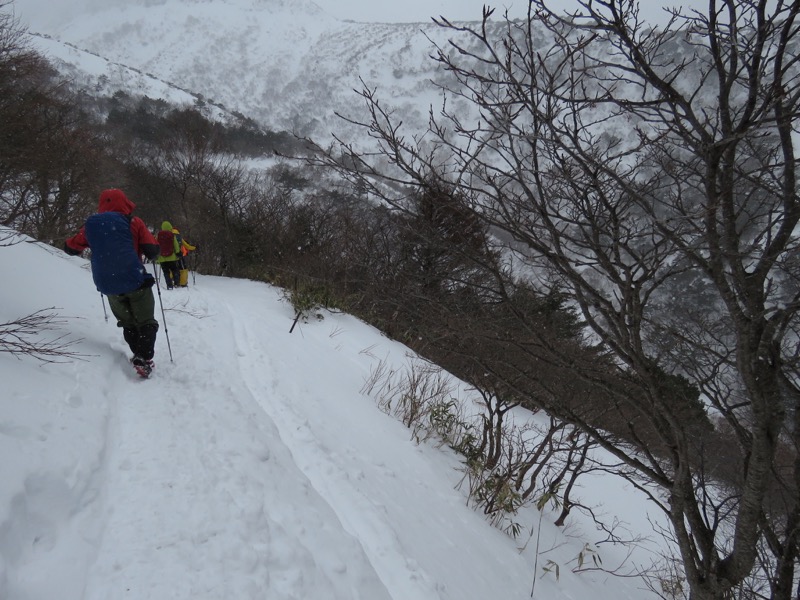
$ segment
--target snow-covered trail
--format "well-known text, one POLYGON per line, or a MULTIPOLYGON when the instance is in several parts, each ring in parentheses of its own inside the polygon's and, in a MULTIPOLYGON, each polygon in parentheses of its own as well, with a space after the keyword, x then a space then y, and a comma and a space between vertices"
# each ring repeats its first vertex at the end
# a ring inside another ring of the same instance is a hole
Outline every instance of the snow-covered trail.
POLYGON ((455 489, 462 474, 455 458, 442 453, 432 464, 430 448, 416 447, 404 425, 380 411, 373 400, 359 393, 372 369, 381 359, 398 366, 407 362, 407 347, 384 340, 382 357, 374 355, 372 347, 362 346, 366 325, 347 315, 327 315, 323 321, 313 320, 289 333, 293 315, 291 309, 264 311, 264 306, 278 303, 278 291, 263 285, 263 295, 233 291, 238 286, 262 285, 244 281, 232 282, 210 279, 203 281, 204 290, 225 283, 216 295, 225 295, 230 310, 243 382, 274 424, 297 465, 344 525, 366 550, 376 571, 396 599, 491 598, 497 593, 492 580, 497 576, 520 580, 520 592, 526 587, 520 575, 529 569, 522 558, 501 566, 485 558, 490 541, 513 549, 513 541, 484 522, 482 517, 466 506, 463 494, 455 489), (296 363, 310 364, 313 371, 298 377, 296 363), (333 381, 336 389, 352 390, 351 396, 330 395, 333 381), (453 516, 463 519, 464 530, 453 531, 453 516), (413 472, 413 482, 396 474, 413 472), (403 507, 420 507, 411 512, 403 507), (437 515, 448 515, 439 522, 437 515), (451 560, 455 553, 461 560, 451 560))
POLYGON ((268 415, 260 407, 251 390, 239 379, 239 362, 248 356, 248 349, 236 345, 231 295, 206 295, 200 288, 161 292, 176 362, 169 362, 165 335, 159 337, 156 374, 148 381, 137 381, 127 369, 121 341, 112 344, 119 371, 107 383, 111 401, 106 483, 105 526, 96 562, 88 574, 87 600, 102 600, 128 595, 137 598, 307 598, 312 597, 382 599, 390 596, 355 538, 346 532, 326 500, 320 496, 297 466, 268 415), (214 340, 214 347, 200 347, 191 340, 214 340))
POLYGON ((493 598, 496 594, 496 578, 519 581, 519 592, 526 593, 527 581, 519 576, 530 569, 522 557, 501 563, 486 559, 487 550, 497 544, 516 554, 514 541, 490 526, 465 503, 464 494, 454 488, 462 476, 455 456, 432 452, 414 444, 406 427, 377 408, 374 400, 359 393, 371 371, 382 359, 397 366, 407 363, 407 347, 382 340, 380 357, 365 340, 377 337, 376 331, 348 315, 327 314, 324 320, 301 323, 289 334, 294 312, 277 289, 255 282, 203 277, 189 293, 221 311, 215 315, 233 340, 229 354, 237 359, 242 385, 276 430, 282 444, 291 454, 292 463, 335 514, 335 523, 363 547, 372 567, 394 599, 432 600, 436 599, 493 598), (453 530, 454 516, 462 518, 464 529, 453 530), (398 474, 414 473, 413 482, 398 474), (298 369, 298 364, 308 365, 309 373, 298 369))
MULTIPOLYGON (((443 481, 441 465, 431 465, 430 453, 414 445, 406 429, 359 392, 371 368, 382 358, 401 365, 406 359, 404 346, 387 344, 393 354, 379 357, 362 345, 364 324, 346 315, 328 315, 325 320, 301 324, 289 335, 293 312, 275 288, 256 282, 197 276, 197 286, 161 293, 174 360, 170 362, 164 327, 158 337, 155 375, 144 382, 131 373, 119 330, 109 322, 92 361, 75 366, 75 388, 81 388, 99 368, 109 373, 95 396, 107 399, 106 438, 98 457, 98 497, 82 511, 96 516, 97 542, 87 544, 85 599, 102 600, 127 594, 134 598, 247 598, 406 599, 492 598, 498 564, 485 564, 487 538, 510 548, 514 542, 481 522, 454 487, 459 477, 454 458, 441 455, 451 479, 443 481), (464 531, 453 531, 452 515, 464 515, 464 531), (410 471, 419 475, 411 485, 396 473, 410 471), (428 507, 431 511, 402 510, 402 506, 428 507), (301 362, 314 370, 305 374, 296 367, 301 362)), ((528 570, 522 559, 501 565, 510 581, 528 570)))
POLYGON ((42 245, 3 247, 0 274, 10 293, 0 294, 0 323, 49 305, 66 318, 62 329, 83 359, 45 365, 0 354, 0 453, 14 458, 0 462, 0 596, 3 600, 216 599, 481 600, 496 597, 498 580, 509 597, 528 597, 530 566, 514 543, 466 505, 463 493, 455 488, 461 476, 455 456, 411 442, 409 431, 360 392, 372 369, 383 359, 397 369, 407 363, 406 350, 351 316, 332 314, 300 324, 289 334, 294 312, 275 287, 251 281, 199 276, 190 288, 160 292, 175 362, 170 362, 164 326, 158 334, 155 375, 141 381, 127 364, 128 352, 111 314, 105 323, 100 295, 94 290, 87 262, 42 245), (14 268, 23 259, 28 269, 14 268))

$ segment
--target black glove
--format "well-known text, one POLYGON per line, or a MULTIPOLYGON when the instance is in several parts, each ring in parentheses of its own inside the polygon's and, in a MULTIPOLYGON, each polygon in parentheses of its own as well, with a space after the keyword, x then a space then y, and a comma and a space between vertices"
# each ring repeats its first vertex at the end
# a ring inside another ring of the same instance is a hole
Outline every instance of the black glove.
POLYGON ((77 256, 83 253, 82 252, 82 251, 75 250, 67 245, 65 241, 63 248, 64 252, 72 256, 77 256))

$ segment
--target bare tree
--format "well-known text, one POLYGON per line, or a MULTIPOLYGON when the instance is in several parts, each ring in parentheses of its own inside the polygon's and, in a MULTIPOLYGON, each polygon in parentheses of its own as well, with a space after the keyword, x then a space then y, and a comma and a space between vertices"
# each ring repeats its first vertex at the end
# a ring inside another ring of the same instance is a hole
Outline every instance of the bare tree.
POLYGON ((465 111, 434 113, 423 144, 405 136, 372 89, 362 90, 369 117, 361 124, 378 144, 377 159, 346 144, 342 153, 320 159, 398 208, 408 206, 393 190, 397 183, 421 186, 437 177, 470 199, 475 214, 494 231, 506 254, 542 291, 564 291, 580 312, 595 342, 610 360, 602 370, 543 339, 536 356, 582 382, 585 403, 543 384, 542 371, 475 356, 511 388, 562 420, 573 424, 626 465, 626 472, 669 517, 693 600, 732 598, 753 577, 768 583, 772 599, 790 600, 797 585, 800 530, 800 382, 798 359, 800 289, 796 125, 799 115, 798 0, 709 0, 708 12, 674 13, 665 28, 650 28, 640 21, 635 0, 580 0, 576 12, 565 16, 550 9, 548 0, 531 0, 527 20, 493 22, 488 8, 479 26, 438 23, 452 33, 449 46, 438 48, 434 58, 453 80, 446 93, 475 108, 474 124, 465 111))
MULTIPOLYGON (((73 94, 43 57, 30 49, 25 38, 25 30, 7 13, 0 12, 0 222, 39 239, 55 242, 66 235, 80 223, 87 197, 94 198, 101 154, 100 145, 86 117, 78 108, 73 94)), ((0 11, 5 3, 0 2, 0 11)))
POLYGON ((43 332, 52 331, 60 328, 66 321, 56 313, 54 307, 37 311, 28 315, 8 322, 0 323, 0 352, 7 352, 17 356, 30 356, 46 363, 62 362, 67 359, 82 358, 82 354, 70 350, 71 346, 81 340, 71 339, 64 335, 48 339, 42 337, 43 332))

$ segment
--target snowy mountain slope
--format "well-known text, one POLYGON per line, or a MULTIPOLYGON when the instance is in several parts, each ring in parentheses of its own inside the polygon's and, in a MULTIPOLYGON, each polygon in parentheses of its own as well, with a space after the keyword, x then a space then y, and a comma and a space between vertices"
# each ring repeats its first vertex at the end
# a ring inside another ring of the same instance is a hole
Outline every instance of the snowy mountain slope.
MULTIPOLYGON (((216 0, 208 3, 191 0, 166 0, 160 3, 128 3, 97 8, 45 30, 31 30, 51 38, 45 48, 48 55, 78 71, 82 69, 81 59, 70 47, 58 49, 52 41, 62 42, 110 60, 105 78, 114 84, 126 85, 117 65, 125 65, 186 90, 252 118, 273 129, 283 129, 320 138, 349 129, 334 112, 357 116, 360 109, 353 89, 361 89, 360 78, 370 87, 375 87, 402 112, 404 121, 413 129, 425 126, 430 104, 440 105, 440 94, 431 81, 445 78, 430 58, 433 46, 429 37, 445 45, 444 31, 433 24, 376 24, 345 22, 330 16, 310 2, 283 0, 216 0)), ((102 74, 93 73, 94 82, 102 74)))
MULTIPOLYGON (((532 531, 517 542, 489 525, 466 505, 457 458, 447 451, 411 442, 409 430, 377 408, 375 400, 359 392, 378 360, 402 369, 408 350, 350 316, 329 314, 288 332, 294 315, 278 289, 256 282, 199 276, 189 289, 161 292, 167 323, 158 336, 155 377, 143 382, 131 374, 119 329, 104 320, 101 298, 92 285, 87 262, 42 245, 26 243, 0 247, 0 324, 52 306, 64 323, 42 337, 67 336, 82 359, 46 364, 0 352, 0 454, 0 597, 6 600, 211 599, 286 598, 430 600, 529 598, 536 551, 533 531, 541 532, 537 598, 650 599, 639 579, 615 578, 601 572, 573 574, 570 566, 585 545, 602 536, 579 512, 565 530, 552 525, 553 514, 527 510, 518 518, 532 531), (549 559, 562 566, 559 578, 541 571, 549 559), (165 328, 176 360, 170 363, 165 328)), ((589 478, 582 494, 600 512, 618 516, 640 532, 647 527, 647 506, 612 476, 589 478)), ((604 545, 599 550, 606 565, 614 567, 626 549, 604 545)), ((648 561, 644 552, 627 566, 648 561)))

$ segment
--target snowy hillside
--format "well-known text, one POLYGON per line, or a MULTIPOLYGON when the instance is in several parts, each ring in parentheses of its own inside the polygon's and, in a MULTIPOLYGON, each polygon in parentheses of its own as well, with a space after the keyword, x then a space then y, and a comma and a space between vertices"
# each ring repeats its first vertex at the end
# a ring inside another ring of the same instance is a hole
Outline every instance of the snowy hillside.
POLYGON ((130 83, 137 78, 119 67, 124 66, 194 93, 274 128, 325 139, 333 131, 340 132, 348 128, 334 113, 358 116, 362 108, 353 90, 362 88, 361 79, 400 110, 407 125, 418 130, 426 125, 429 106, 441 106, 439 90, 430 82, 445 78, 430 58, 433 47, 431 39, 446 45, 446 33, 431 22, 408 24, 357 23, 342 21, 319 9, 313 2, 297 0, 216 0, 208 3, 191 0, 166 0, 162 2, 135 2, 99 6, 60 22, 37 20, 39 27, 31 27, 34 45, 80 82, 82 72, 90 74, 85 87, 136 90, 130 83), (84 68, 82 55, 76 49, 85 50, 108 61, 101 73, 94 67, 84 68))
MULTIPOLYGON (((42 339, 65 338, 80 358, 44 364, 32 358, 0 352, 0 454, 0 596, 3 600, 216 599, 299 599, 491 600, 529 597, 539 545, 536 598, 651 599, 639 578, 617 578, 602 572, 572 573, 578 554, 604 535, 578 512, 565 529, 554 527, 549 509, 540 517, 533 507, 519 517, 526 530, 516 541, 492 527, 466 505, 457 456, 431 445, 414 445, 407 428, 378 409, 375 400, 359 392, 381 359, 401 370, 408 361, 407 350, 350 316, 329 314, 288 332, 294 315, 278 290, 258 282, 199 276, 191 287, 162 293, 174 363, 162 327, 156 349, 157 368, 152 380, 140 380, 130 371, 120 330, 105 320, 100 295, 94 290, 87 262, 41 244, 26 242, 0 247, 0 324, 46 308, 64 323, 42 339)), ((647 506, 613 476, 589 478, 580 495, 600 513, 617 518, 636 531, 647 533, 647 506)), ((620 564, 627 549, 606 544, 596 548, 608 569, 620 564)), ((652 557, 639 548, 624 569, 647 564, 652 557)))

